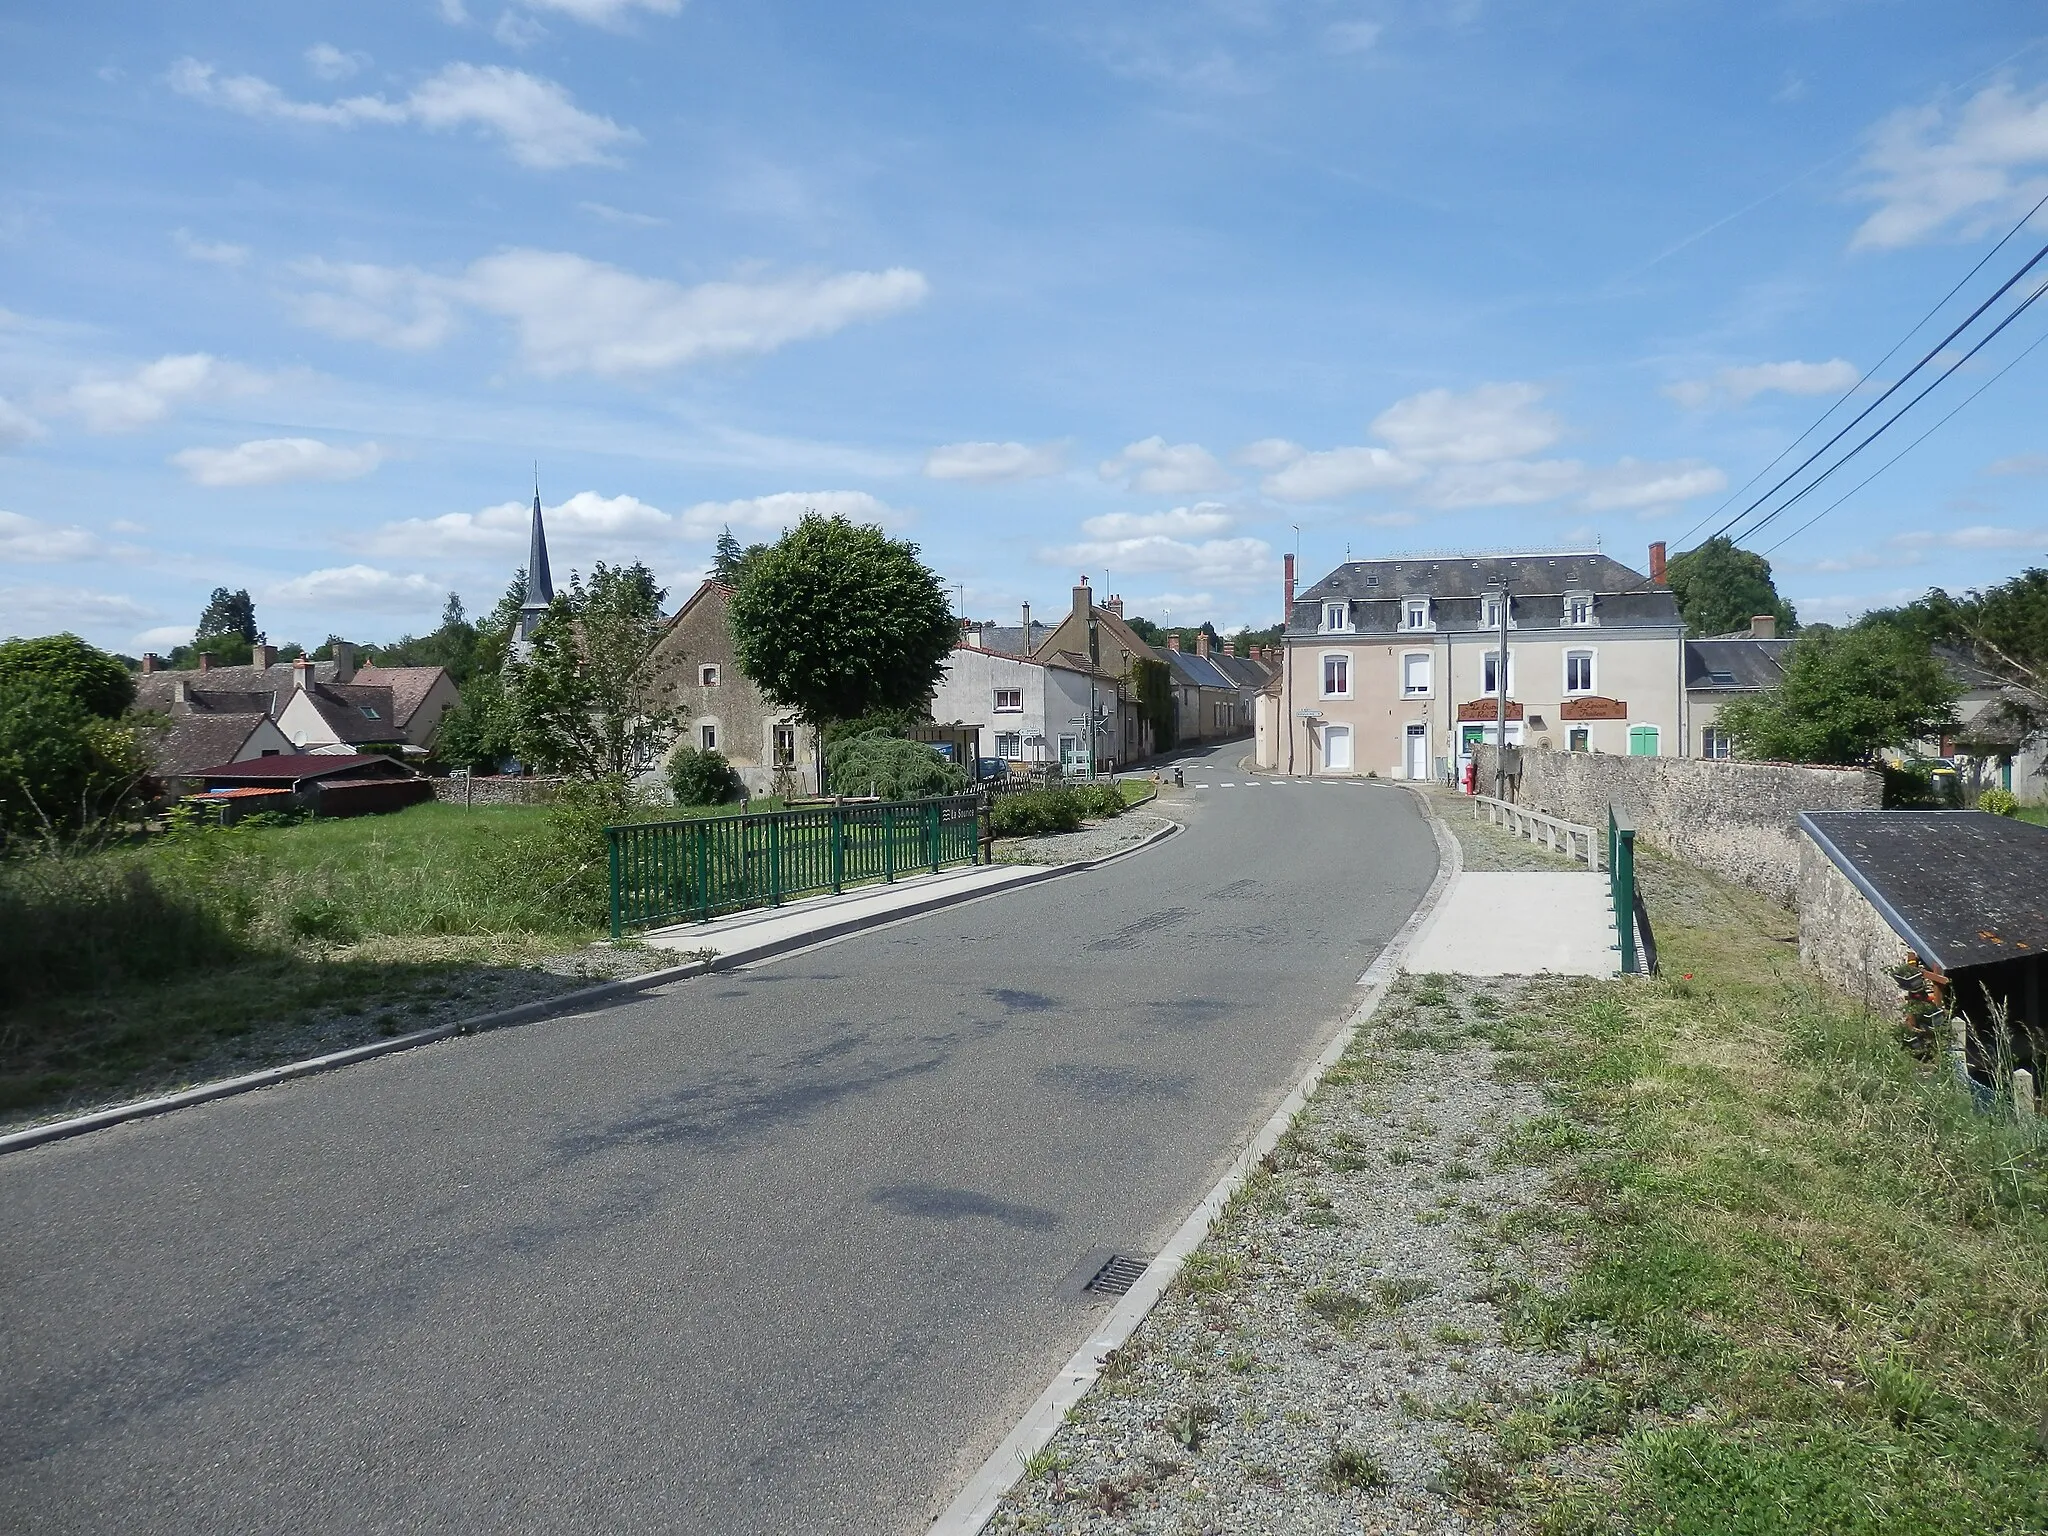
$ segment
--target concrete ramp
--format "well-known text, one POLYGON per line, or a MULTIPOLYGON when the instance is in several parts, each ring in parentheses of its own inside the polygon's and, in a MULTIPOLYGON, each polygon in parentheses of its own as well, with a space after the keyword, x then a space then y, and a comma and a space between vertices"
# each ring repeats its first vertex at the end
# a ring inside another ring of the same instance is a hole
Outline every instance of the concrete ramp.
POLYGON ((1402 969, 1418 974, 1502 975, 1565 974, 1607 977, 1619 974, 1619 956, 1607 875, 1590 872, 1466 872, 1459 872, 1432 922, 1411 951, 1402 969))

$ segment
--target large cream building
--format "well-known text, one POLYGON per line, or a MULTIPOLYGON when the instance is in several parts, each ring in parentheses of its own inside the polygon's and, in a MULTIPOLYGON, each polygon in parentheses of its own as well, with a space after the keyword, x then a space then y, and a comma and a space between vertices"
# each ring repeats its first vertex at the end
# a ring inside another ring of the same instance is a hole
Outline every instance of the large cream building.
POLYGON ((1664 580, 1662 546, 1653 546, 1647 577, 1598 552, 1350 561, 1297 597, 1289 559, 1285 661, 1278 694, 1266 697, 1259 735, 1259 765, 1289 774, 1441 779, 1456 774, 1476 741, 1495 739, 1501 687, 1506 686, 1509 744, 1618 754, 1683 755, 1684 630, 1675 599, 1664 580), (1505 677, 1500 656, 1500 602, 1508 603, 1505 677))

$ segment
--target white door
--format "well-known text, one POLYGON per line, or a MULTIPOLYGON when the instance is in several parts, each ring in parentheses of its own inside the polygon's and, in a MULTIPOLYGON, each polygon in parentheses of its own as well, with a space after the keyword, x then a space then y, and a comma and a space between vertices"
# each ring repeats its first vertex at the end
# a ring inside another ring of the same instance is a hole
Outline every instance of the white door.
POLYGON ((1323 732, 1323 767, 1326 772, 1349 772, 1352 767, 1352 735, 1350 726, 1340 725, 1327 725, 1323 732))
POLYGON ((1411 780, 1426 780, 1429 776, 1427 726, 1420 724, 1411 724, 1406 727, 1405 747, 1406 751, 1406 777, 1411 780))

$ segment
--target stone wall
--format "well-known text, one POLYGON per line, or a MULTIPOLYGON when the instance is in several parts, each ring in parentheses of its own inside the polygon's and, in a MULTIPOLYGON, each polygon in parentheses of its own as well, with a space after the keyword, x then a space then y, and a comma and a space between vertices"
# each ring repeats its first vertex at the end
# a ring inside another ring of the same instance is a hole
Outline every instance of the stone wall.
POLYGON ((1908 947, 1840 868, 1802 831, 1799 835, 1799 867, 1797 893, 1800 962, 1875 1011, 1897 1011, 1903 994, 1890 971, 1905 961, 1908 947))
MULTIPOLYGON (((1882 807, 1882 776, 1875 770, 1509 748, 1509 798, 1520 804, 1604 831, 1610 804, 1635 823, 1640 838, 1658 849, 1765 894, 1784 905, 1793 905, 1799 887, 1801 860, 1797 814, 1805 810, 1874 809, 1882 807)), ((1494 748, 1482 745, 1475 751, 1480 792, 1489 793, 1495 774, 1494 748)))
POLYGON ((490 806, 507 805, 539 805, 551 802, 563 781, 559 776, 497 776, 464 778, 440 777, 431 779, 435 800, 458 805, 490 806))

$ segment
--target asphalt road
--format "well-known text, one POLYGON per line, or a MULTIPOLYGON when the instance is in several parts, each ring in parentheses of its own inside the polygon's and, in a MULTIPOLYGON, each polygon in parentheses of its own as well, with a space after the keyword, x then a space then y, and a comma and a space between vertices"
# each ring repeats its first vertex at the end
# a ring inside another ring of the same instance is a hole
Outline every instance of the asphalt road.
MULTIPOLYGON (((1388 786, 1260 788, 1187 793, 1188 831, 1137 857, 735 973, 697 978, 595 1013, 446 1043, 1 1159, 0 1528, 16 1532, 611 1531, 920 1532, 1087 1333, 1094 1312, 1058 1291, 1088 1249, 1155 1250, 1286 1092, 1347 1010, 1358 977, 1423 896, 1437 864, 1432 835, 1407 793, 1388 786)), ((1237 742, 1200 777, 1236 780, 1237 742)))

